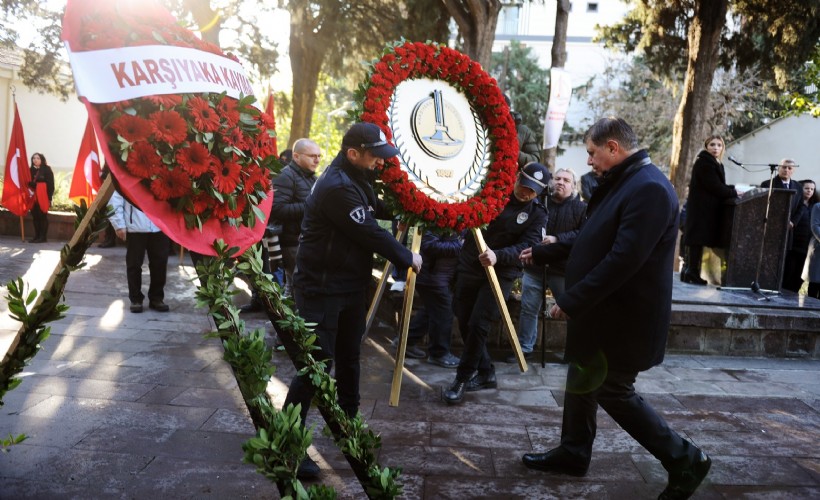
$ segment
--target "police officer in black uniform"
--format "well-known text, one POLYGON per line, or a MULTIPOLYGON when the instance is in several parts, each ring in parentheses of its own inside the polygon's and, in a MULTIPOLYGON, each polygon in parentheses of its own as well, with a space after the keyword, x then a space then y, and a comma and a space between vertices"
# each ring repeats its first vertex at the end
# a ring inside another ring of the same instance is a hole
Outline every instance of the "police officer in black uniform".
MULTIPOLYGON (((420 271, 423 258, 402 245, 388 232, 378 225, 376 218, 391 219, 392 215, 375 195, 371 182, 373 170, 387 159, 397 155, 399 150, 389 144, 379 126, 369 123, 356 123, 343 136, 341 151, 318 179, 307 199, 294 276, 294 297, 299 313, 308 322, 314 324, 320 350, 312 353, 316 360, 326 360, 328 371, 334 361, 339 403, 347 415, 356 415, 359 405, 360 348, 366 324, 367 290, 372 279, 373 253, 378 253, 388 259, 398 268, 412 268, 416 272, 420 271)), ((301 416, 304 423, 315 389, 307 376, 296 376, 291 383, 285 403, 301 404, 301 416)), ((305 479, 317 476, 320 468, 307 456, 299 471, 299 477, 305 479)), ((289 352, 293 348, 292 339, 282 339, 289 352)))
POLYGON ((548 186, 551 176, 546 166, 533 162, 524 167, 519 174, 509 201, 500 215, 490 223, 483 235, 488 249, 480 254, 472 232, 466 237, 457 268, 454 309, 464 344, 464 348, 454 381, 442 394, 442 399, 449 404, 458 404, 462 402, 464 393, 497 387, 494 365, 485 347, 491 324, 500 318, 500 313, 484 267, 493 265, 504 297, 509 295, 514 280, 520 273, 519 255, 522 250, 536 244, 542 240, 542 228, 546 225, 547 212, 537 198, 548 186))

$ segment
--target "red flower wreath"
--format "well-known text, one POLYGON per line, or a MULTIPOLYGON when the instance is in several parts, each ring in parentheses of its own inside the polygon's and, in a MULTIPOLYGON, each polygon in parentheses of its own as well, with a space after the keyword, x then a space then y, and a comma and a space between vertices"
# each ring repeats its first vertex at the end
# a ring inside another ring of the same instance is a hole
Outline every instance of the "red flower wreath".
POLYGON ((398 158, 387 160, 379 173, 379 178, 385 189, 380 189, 387 203, 410 224, 422 224, 432 228, 449 228, 459 231, 488 224, 502 211, 508 200, 517 174, 518 143, 515 127, 502 93, 495 80, 484 71, 479 64, 460 52, 438 44, 404 42, 387 48, 382 58, 373 64, 367 80, 359 89, 359 95, 362 100, 362 109, 358 112, 360 120, 377 124, 392 142, 392 132, 388 125, 388 109, 397 86, 406 79, 423 78, 442 79, 463 92, 488 129, 491 144, 492 160, 482 188, 472 197, 460 203, 439 202, 422 193, 410 180, 406 172, 401 168, 398 158))
MULTIPOLYGON (((223 93, 183 93, 141 97, 107 104, 92 104, 83 98, 102 143, 106 158, 121 190, 173 239, 188 248, 204 254, 213 254, 212 242, 221 239, 242 251, 260 239, 272 201, 271 173, 274 162, 273 119, 251 105, 256 100, 251 96, 236 99, 223 93)), ((218 47, 203 41, 177 23, 168 11, 152 2, 69 0, 63 27, 63 38, 70 42, 71 52, 77 52, 150 45, 165 45, 197 49, 225 57, 218 47)))

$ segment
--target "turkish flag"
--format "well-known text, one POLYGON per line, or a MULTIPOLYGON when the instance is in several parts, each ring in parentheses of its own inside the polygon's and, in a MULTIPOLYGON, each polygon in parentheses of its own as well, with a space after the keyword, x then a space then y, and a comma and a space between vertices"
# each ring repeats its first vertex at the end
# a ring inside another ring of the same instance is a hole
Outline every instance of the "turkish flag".
MULTIPOLYGON (((275 126, 274 103, 274 96, 272 92, 269 92, 269 96, 266 107, 265 112, 272 118, 273 122, 273 129, 275 132, 275 126)), ((278 157, 278 153, 277 144, 276 138, 274 136, 273 141, 273 155, 278 157)))
POLYGON ((33 204, 33 193, 28 189, 31 178, 23 131, 16 102, 12 131, 6 161, 2 198, 2 205, 17 216, 24 216, 31 208, 33 204))
POLYGON ((84 133, 74 171, 71 185, 69 193, 69 198, 79 206, 83 200, 90 206, 97 194, 101 186, 100 173, 100 162, 96 138, 90 118, 89 117, 84 133))

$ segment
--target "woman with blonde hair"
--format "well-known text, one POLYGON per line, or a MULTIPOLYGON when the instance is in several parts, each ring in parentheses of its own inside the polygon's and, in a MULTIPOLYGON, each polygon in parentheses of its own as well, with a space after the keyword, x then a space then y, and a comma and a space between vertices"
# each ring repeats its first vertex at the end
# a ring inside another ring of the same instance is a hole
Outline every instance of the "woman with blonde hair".
POLYGON ((679 276, 682 282, 705 286, 707 281, 700 277, 703 247, 720 248, 724 245, 721 223, 724 201, 738 196, 738 192, 733 185, 726 184, 724 167, 721 161, 725 148, 724 139, 719 135, 710 135, 704 143, 704 149, 698 154, 692 170, 687 205, 687 213, 683 237, 684 253, 684 266, 679 276))

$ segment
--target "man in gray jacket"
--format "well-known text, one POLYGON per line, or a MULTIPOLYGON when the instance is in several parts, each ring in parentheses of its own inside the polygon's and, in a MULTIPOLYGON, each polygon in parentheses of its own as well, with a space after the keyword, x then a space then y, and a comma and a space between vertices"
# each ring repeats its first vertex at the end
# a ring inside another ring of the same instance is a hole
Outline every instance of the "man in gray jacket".
POLYGON ((127 201, 116 191, 109 202, 114 209, 114 215, 110 218, 110 222, 119 238, 126 242, 126 267, 131 313, 142 313, 144 296, 141 290, 142 280, 142 266, 146 253, 148 254, 150 281, 148 292, 149 308, 161 312, 169 312, 169 306, 164 303, 164 288, 166 281, 168 260, 170 248, 170 240, 157 226, 153 224, 143 212, 127 201))

